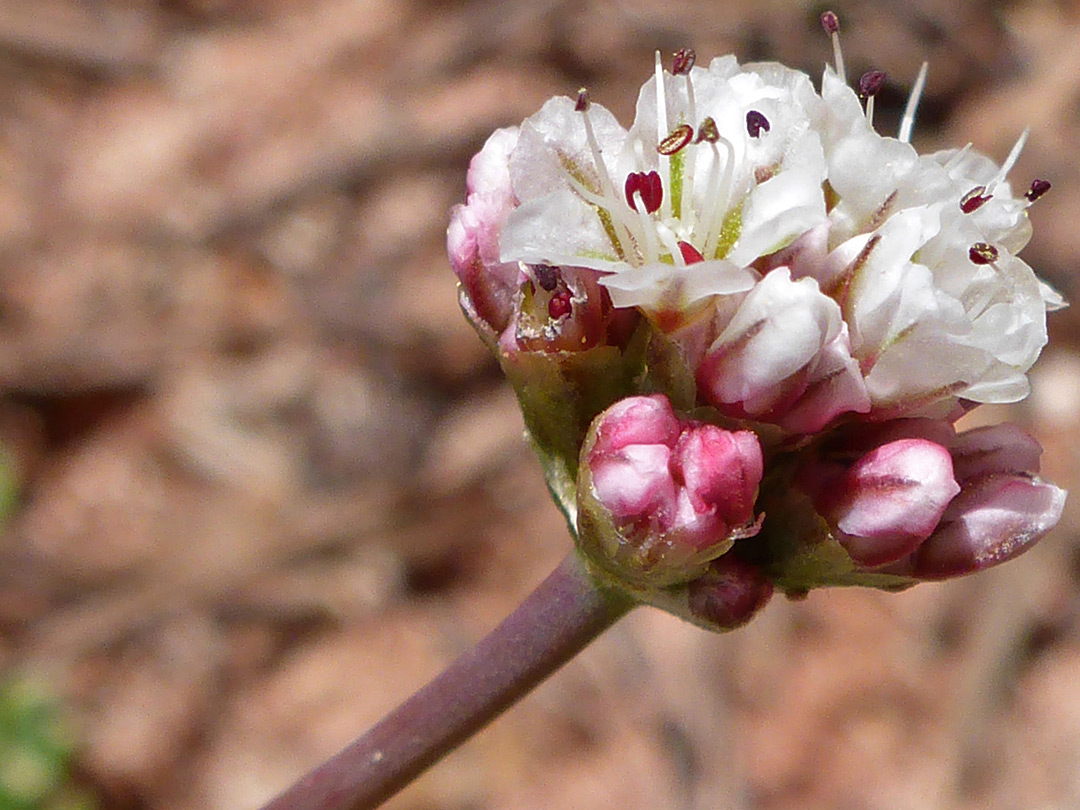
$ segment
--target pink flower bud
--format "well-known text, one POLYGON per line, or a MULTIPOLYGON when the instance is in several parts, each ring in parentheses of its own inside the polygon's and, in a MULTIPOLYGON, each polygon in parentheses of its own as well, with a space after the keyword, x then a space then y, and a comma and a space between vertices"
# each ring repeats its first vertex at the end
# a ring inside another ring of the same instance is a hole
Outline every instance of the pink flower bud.
POLYGON ((595 419, 582 451, 578 488, 580 542, 587 553, 602 566, 635 583, 659 586, 688 581, 703 572, 705 565, 728 550, 736 538, 755 535, 754 503, 764 467, 758 438, 750 431, 730 432, 711 424, 678 418, 664 395, 624 398, 595 419))
POLYGON ((936 531, 918 550, 911 561, 913 575, 928 579, 937 579, 969 573, 992 566, 1016 556, 1031 546, 1057 524, 1062 514, 1066 497, 1065 491, 1038 478, 1040 447, 1036 440, 1014 425, 1002 424, 972 430, 957 436, 952 447, 956 471, 963 490, 948 507, 936 531))
POLYGON ((464 289, 468 314, 496 333, 502 332, 510 320, 514 299, 520 282, 518 262, 501 262, 499 258, 501 233, 507 217, 516 204, 509 175, 509 156, 518 140, 518 128, 499 129, 491 135, 482 149, 471 161, 467 181, 468 195, 466 204, 454 206, 447 234, 447 246, 450 262, 464 289))
POLYGON ((1015 475, 984 477, 957 497, 946 512, 937 531, 919 548, 913 561, 912 574, 923 579, 938 579, 971 573, 1011 559, 1029 548, 1057 524, 1063 511, 1066 495, 1064 490, 1038 479, 1015 475))
POLYGON ((831 528, 834 536, 858 565, 883 573, 925 579, 939 579, 973 572, 1016 556, 1045 534, 1060 519, 1066 492, 1037 478, 1041 448, 1033 438, 1014 425, 1004 424, 975 429, 958 435, 947 421, 926 419, 903 419, 875 425, 855 425, 819 450, 817 456, 803 464, 796 481, 831 528))
MULTIPOLYGON (((933 533, 947 506, 960 490, 953 476, 953 463, 947 448, 925 439, 901 439, 880 446, 863 455, 840 476, 831 476, 831 487, 818 493, 815 506, 835 530, 836 537, 856 563, 867 566, 877 566, 897 560, 912 552, 933 533)), ((803 471, 803 479, 814 474, 812 466, 803 471)))

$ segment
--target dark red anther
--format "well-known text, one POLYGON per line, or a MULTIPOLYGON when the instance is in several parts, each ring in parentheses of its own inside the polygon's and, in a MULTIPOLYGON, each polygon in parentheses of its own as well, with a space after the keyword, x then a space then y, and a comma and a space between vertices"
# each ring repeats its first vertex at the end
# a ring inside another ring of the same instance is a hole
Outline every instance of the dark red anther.
POLYGON ((667 156, 674 155, 690 143, 694 135, 692 127, 687 124, 682 124, 676 128, 658 144, 657 151, 661 154, 667 156))
POLYGON ((821 25, 828 34, 832 35, 838 33, 840 25, 838 17, 832 10, 827 10, 820 15, 821 25))
POLYGON ((542 265, 533 265, 531 269, 534 277, 541 288, 548 292, 552 292, 558 284, 560 275, 556 267, 540 264, 542 265))
POLYGON ((986 187, 981 185, 973 188, 960 199, 959 206, 963 213, 968 214, 975 211, 991 199, 992 195, 985 195, 986 187))
POLYGON ((675 75, 684 75, 688 74, 694 65, 696 60, 696 53, 693 49, 683 48, 675 52, 673 56, 672 73, 675 75))
POLYGON ((552 296, 548 303, 548 314, 551 319, 556 320, 570 314, 572 310, 571 297, 570 292, 564 289, 557 292, 552 296))
POLYGON ((1051 189, 1051 182, 1041 179, 1034 179, 1029 189, 1024 196, 1030 202, 1034 202, 1051 189))
POLYGON ((640 194, 641 200, 644 205, 646 213, 652 213, 659 209, 663 198, 663 188, 660 176, 657 171, 651 171, 647 173, 641 172, 633 172, 628 175, 625 184, 625 194, 627 202, 632 210, 638 210, 635 198, 635 193, 640 194))
POLYGON ((767 132, 770 130, 770 125, 767 119, 761 112, 754 110, 749 110, 746 115, 746 123, 748 132, 751 137, 757 138, 762 131, 767 132))
POLYGON ((700 123, 698 134, 695 140, 695 144, 704 141, 711 143, 716 143, 719 139, 719 132, 713 117, 707 117, 700 123))
POLYGON ((686 265, 690 265, 704 261, 704 256, 692 245, 684 241, 678 241, 678 245, 684 261, 686 265))
POLYGON ((585 112, 588 108, 590 103, 587 89, 583 87, 579 89, 576 101, 575 108, 575 112, 585 112))
POLYGON ((969 252, 969 257, 972 262, 977 265, 986 265, 991 264, 997 260, 999 255, 997 248, 987 243, 981 242, 977 242, 970 247, 969 252))
POLYGON ((858 90, 861 97, 865 98, 869 98, 877 95, 883 87, 886 80, 886 72, 879 70, 869 70, 860 77, 858 84, 858 90))

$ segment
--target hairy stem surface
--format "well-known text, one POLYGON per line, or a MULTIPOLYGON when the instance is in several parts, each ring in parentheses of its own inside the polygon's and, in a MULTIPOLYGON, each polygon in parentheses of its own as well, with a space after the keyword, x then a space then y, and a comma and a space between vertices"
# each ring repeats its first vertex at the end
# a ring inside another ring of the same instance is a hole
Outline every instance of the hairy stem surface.
POLYGON ((594 640, 632 607, 631 601, 601 589, 591 580, 576 553, 572 551, 520 606, 479 643, 363 735, 264 806, 263 810, 366 810, 379 805, 447 753, 469 738, 594 640))

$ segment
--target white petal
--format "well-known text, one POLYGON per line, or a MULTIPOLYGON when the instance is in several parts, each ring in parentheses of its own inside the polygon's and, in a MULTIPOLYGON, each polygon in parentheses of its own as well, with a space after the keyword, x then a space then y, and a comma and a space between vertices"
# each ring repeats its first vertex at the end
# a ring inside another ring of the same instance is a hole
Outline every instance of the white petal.
POLYGON ((740 267, 724 260, 713 260, 682 267, 664 263, 653 263, 635 267, 622 265, 615 272, 600 279, 600 284, 607 288, 616 307, 639 306, 648 310, 673 307, 682 308, 713 295, 727 295, 745 291, 753 287, 759 276, 752 270, 740 267))
POLYGON ((748 264, 760 256, 769 254, 784 247, 799 236, 825 220, 825 202, 819 178, 814 170, 793 170, 779 174, 754 188, 744 204, 742 228, 738 241, 726 258, 736 264, 748 264))
POLYGON ((518 261, 533 264, 572 265, 607 271, 617 269, 621 263, 594 207, 586 203, 571 190, 564 188, 542 197, 530 200, 511 212, 502 231, 501 244, 501 262, 518 261))

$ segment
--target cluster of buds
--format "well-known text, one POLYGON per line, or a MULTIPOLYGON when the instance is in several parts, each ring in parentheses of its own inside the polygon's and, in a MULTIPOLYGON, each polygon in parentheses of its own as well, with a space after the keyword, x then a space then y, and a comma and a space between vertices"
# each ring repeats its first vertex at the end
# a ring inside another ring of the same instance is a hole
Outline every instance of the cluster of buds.
POLYGON ((851 89, 846 80, 835 14, 821 16, 836 53, 817 91, 808 76, 775 63, 740 65, 729 56, 698 67, 693 51, 679 51, 667 71, 658 54, 654 74, 640 91, 634 125, 628 130, 585 92, 552 99, 519 126, 496 131, 470 164, 467 202, 454 210, 447 242, 464 312, 498 358, 518 395, 529 432, 583 555, 609 583, 708 626, 727 628, 745 621, 776 587, 794 595, 830 583, 895 588, 971 572, 1016 556, 1059 520, 1066 493, 1038 477, 1040 447, 1012 425, 956 433, 954 422, 980 403, 1012 403, 1028 395, 1027 372, 1047 341, 1046 313, 1065 304, 1017 255, 1032 235, 1026 209, 1050 188, 1042 179, 1015 195, 1007 178, 1027 138, 1025 132, 1001 166, 969 147, 920 156, 908 142, 927 69, 920 70, 896 138, 880 135, 873 127, 873 106, 886 74, 871 70, 851 89))

